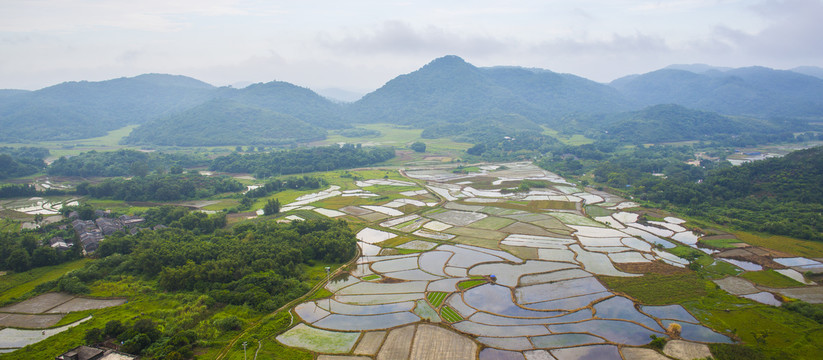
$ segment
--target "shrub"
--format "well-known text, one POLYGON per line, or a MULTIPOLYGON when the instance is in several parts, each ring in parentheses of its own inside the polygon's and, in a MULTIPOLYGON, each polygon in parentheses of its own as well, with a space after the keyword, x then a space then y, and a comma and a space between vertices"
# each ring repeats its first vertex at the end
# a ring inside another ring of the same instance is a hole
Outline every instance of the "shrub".
POLYGON ((230 316, 224 318, 218 319, 213 321, 213 325, 219 329, 225 332, 235 330, 240 330, 242 326, 242 321, 235 316, 230 316))
POLYGON ((653 334, 649 337, 653 340, 649 343, 649 347, 654 348, 652 349, 662 350, 664 347, 666 343, 666 338, 664 337, 657 337, 657 336, 653 334))

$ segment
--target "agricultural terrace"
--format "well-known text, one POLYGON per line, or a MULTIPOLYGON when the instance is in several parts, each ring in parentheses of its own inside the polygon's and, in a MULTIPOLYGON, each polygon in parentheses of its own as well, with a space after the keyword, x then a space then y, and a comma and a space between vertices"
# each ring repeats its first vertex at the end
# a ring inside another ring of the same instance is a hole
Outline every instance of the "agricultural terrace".
POLYGON ((317 193, 306 195, 282 207, 293 220, 299 211, 346 219, 364 225, 357 235, 362 255, 344 276, 336 277, 325 286, 332 296, 299 304, 293 310, 302 323, 276 337, 283 344, 321 354, 324 360, 354 356, 379 359, 429 359, 452 353, 452 358, 481 359, 504 358, 558 358, 639 359, 655 350, 643 349, 654 337, 681 339, 666 346, 669 352, 685 347, 698 352, 709 351, 707 344, 754 342, 749 334, 741 334, 707 315, 717 310, 690 297, 672 297, 673 301, 641 301, 652 289, 639 287, 646 272, 685 277, 701 290, 712 283, 694 276, 686 267, 704 266, 707 275, 732 294, 722 294, 744 312, 780 304, 780 294, 804 295, 810 300, 821 294, 820 287, 803 279, 802 272, 823 267, 819 261, 788 254, 769 263, 762 262, 762 247, 736 246, 734 256, 723 256, 722 251, 697 246, 703 234, 675 216, 648 221, 636 204, 607 193, 578 187, 527 162, 480 166, 474 174, 455 173, 446 168, 405 169, 407 180, 379 179, 356 181, 357 188, 342 191, 336 186, 317 193), (508 190, 525 180, 546 184, 523 192, 508 190), (778 268, 764 275, 734 276, 744 273, 756 273, 766 268, 778 268), (667 331, 673 322, 683 329, 677 334, 667 331), (613 284, 619 292, 603 284, 613 284))

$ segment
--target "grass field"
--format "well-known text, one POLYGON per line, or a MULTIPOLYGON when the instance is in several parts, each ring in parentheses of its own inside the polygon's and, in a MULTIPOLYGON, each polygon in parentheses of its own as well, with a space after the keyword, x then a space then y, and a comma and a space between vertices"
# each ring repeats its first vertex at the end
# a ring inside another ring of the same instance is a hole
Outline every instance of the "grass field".
POLYGON ((442 304, 448 294, 449 293, 443 292, 431 292, 427 294, 427 299, 432 306, 432 307, 437 308, 442 304))
POLYGON ((39 284, 57 279, 64 274, 70 271, 78 269, 84 266, 91 259, 81 259, 74 261, 52 266, 36 268, 25 272, 5 275, 0 278, 0 304, 6 303, 27 293, 35 288, 39 284))
POLYGON ((700 239, 699 242, 704 245, 712 248, 721 249, 735 248, 735 244, 743 243, 737 239, 700 239))
POLYGON ((442 318, 448 322, 453 323, 463 320, 462 316, 450 307, 448 306, 444 306, 441 310, 440 314, 442 318))
POLYGON ((602 276, 598 277, 607 287, 617 292, 624 293, 638 300, 643 304, 658 305, 670 304, 699 299, 707 294, 706 287, 715 285, 702 279, 695 273, 688 273, 684 274, 670 275, 648 274, 641 277, 616 277, 602 276))
POLYGON ((551 136, 557 139, 563 143, 567 145, 577 146, 581 145, 590 144, 596 141, 588 138, 581 134, 565 135, 561 134, 557 131, 544 126, 543 134, 551 136))
POLYGON ((744 232, 733 232, 741 241, 752 245, 765 247, 771 249, 788 253, 799 256, 812 257, 823 257, 823 243, 819 242, 800 240, 784 236, 770 235, 766 235, 744 232))
POLYGON ((773 270, 769 269, 767 270, 752 272, 747 272, 741 275, 741 277, 749 280, 758 285, 777 288, 794 287, 804 286, 804 285, 796 281, 773 270))
POLYGON ((14 221, 2 218, 1 220, 0 218, 0 232, 16 232, 20 230, 20 224, 14 221))

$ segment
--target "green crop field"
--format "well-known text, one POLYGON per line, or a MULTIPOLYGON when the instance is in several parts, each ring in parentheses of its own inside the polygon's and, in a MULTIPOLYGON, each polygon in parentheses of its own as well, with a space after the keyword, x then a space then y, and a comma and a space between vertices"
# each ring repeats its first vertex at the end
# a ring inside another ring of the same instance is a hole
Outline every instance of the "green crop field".
POLYGON ((450 307, 448 306, 444 306, 441 310, 441 317, 445 320, 451 323, 459 322, 459 321, 463 320, 462 316, 450 307))
POLYGON ((475 280, 469 280, 463 281, 458 283, 458 287, 462 290, 466 290, 486 283, 487 281, 484 279, 479 279, 475 280))
POLYGON ((427 294, 427 299, 431 305, 435 308, 439 307, 445 299, 448 294, 449 293, 443 292, 431 292, 427 294))
POLYGON ((769 269, 767 270, 743 273, 740 277, 747 279, 758 285, 777 288, 794 287, 804 286, 802 284, 796 281, 773 270, 769 269))

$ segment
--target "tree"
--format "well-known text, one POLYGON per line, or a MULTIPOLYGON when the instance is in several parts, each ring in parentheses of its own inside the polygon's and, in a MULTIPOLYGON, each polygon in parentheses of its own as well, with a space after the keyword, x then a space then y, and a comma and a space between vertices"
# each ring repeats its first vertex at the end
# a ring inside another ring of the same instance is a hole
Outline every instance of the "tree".
POLYGON ((279 213, 280 209, 280 204, 279 199, 277 199, 273 200, 269 199, 264 207, 264 215, 273 215, 279 213))
POLYGON ((31 264, 30 257, 28 252, 22 248, 15 248, 10 254, 7 259, 6 262, 9 268, 10 268, 16 272, 20 272, 28 270, 31 264))
POLYGON ((58 259, 57 254, 55 249, 47 246, 39 247, 33 251, 31 259, 32 266, 37 267, 53 265, 58 263, 58 259))
POLYGON ((485 152, 486 148, 485 144, 479 143, 468 149, 467 152, 468 154, 477 156, 481 155, 485 152))
POLYGON ((422 153, 426 151, 426 144, 422 142, 413 142, 410 147, 413 151, 417 152, 422 153))
POLYGON ((99 328, 92 328, 88 330, 87 330, 84 337, 85 337, 86 344, 91 345, 99 343, 103 341, 104 339, 103 335, 103 331, 99 328))

